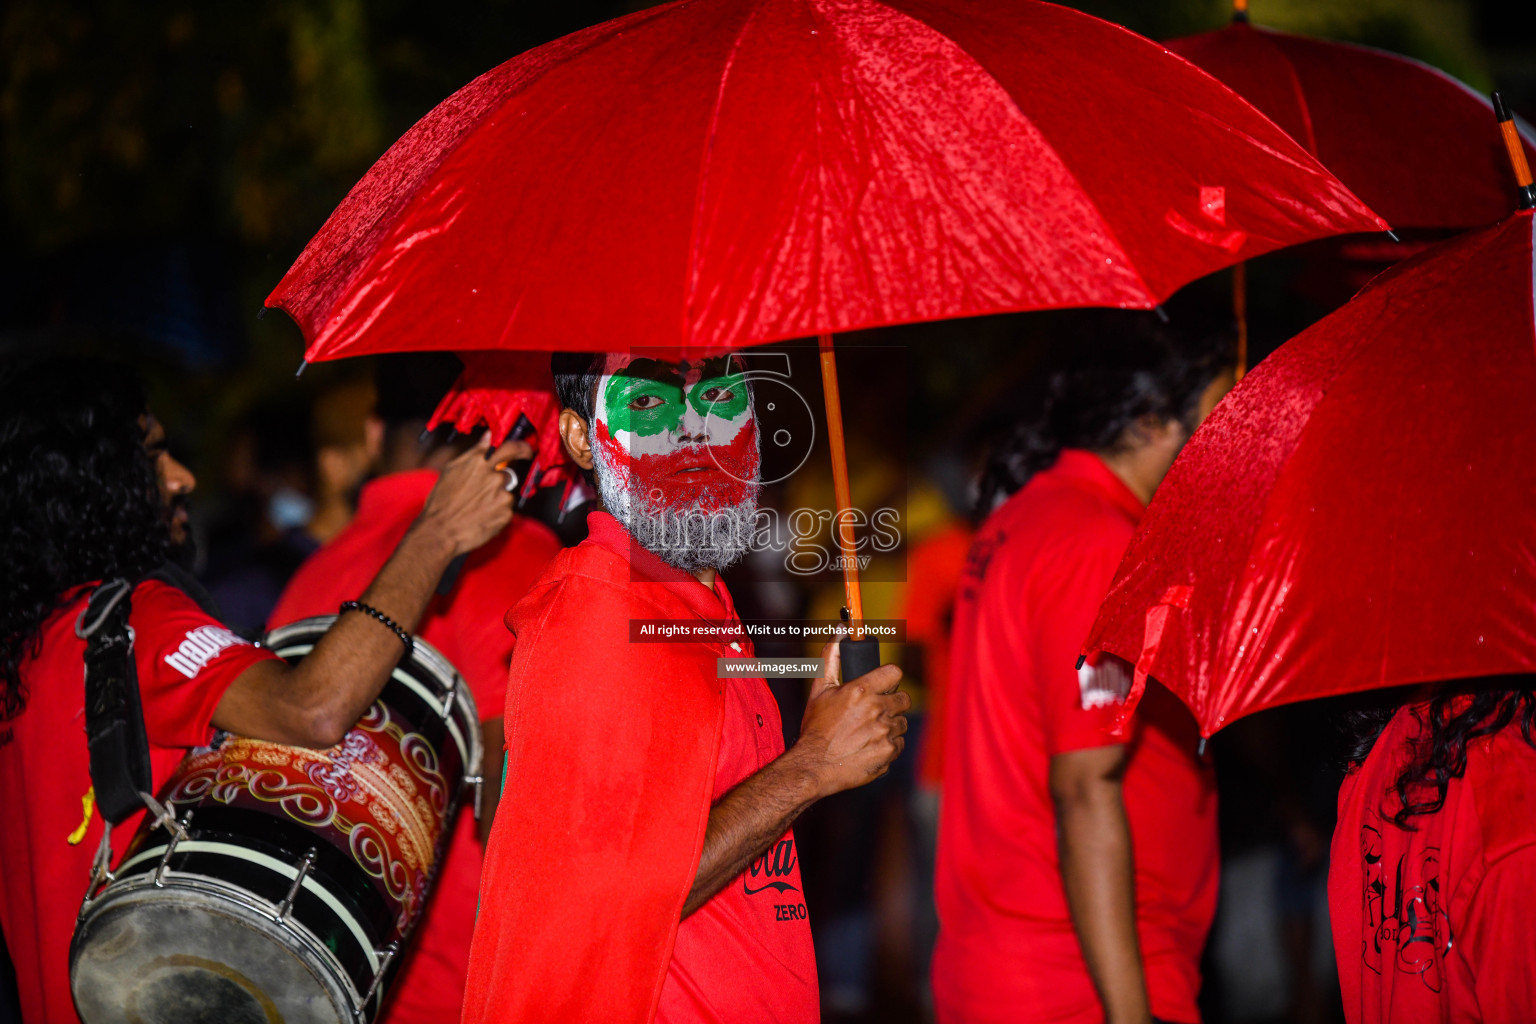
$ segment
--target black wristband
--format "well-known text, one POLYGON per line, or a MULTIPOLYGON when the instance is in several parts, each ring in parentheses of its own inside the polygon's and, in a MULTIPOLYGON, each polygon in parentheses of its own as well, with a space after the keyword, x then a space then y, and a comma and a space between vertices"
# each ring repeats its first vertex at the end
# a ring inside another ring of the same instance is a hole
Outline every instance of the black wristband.
POLYGON ((414 642, 412 636, 387 615, 375 608, 356 600, 342 602, 338 614, 343 614, 350 611, 360 611, 375 619, 393 631, 410 653, 414 650, 414 642))

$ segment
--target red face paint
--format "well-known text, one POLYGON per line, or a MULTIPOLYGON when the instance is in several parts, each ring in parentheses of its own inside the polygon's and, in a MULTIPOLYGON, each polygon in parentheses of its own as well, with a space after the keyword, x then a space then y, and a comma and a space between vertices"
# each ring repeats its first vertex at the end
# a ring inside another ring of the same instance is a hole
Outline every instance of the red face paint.
POLYGON ((739 505, 755 495, 759 470, 759 457, 755 423, 747 421, 730 442, 723 444, 687 444, 663 453, 633 455, 611 436, 606 422, 596 423, 596 438, 608 464, 625 478, 618 483, 633 496, 637 504, 653 510, 664 508, 695 510, 708 513, 739 505))

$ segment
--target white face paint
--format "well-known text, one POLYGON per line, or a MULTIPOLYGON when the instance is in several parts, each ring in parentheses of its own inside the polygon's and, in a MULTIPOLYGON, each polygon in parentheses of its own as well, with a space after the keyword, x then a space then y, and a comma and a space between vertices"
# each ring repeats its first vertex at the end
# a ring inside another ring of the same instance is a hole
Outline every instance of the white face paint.
POLYGON ((760 465, 758 433, 747 382, 729 358, 666 363, 644 357, 611 353, 597 387, 593 444, 597 476, 605 506, 642 544, 672 564, 690 571, 728 564, 743 554, 755 517, 760 465))

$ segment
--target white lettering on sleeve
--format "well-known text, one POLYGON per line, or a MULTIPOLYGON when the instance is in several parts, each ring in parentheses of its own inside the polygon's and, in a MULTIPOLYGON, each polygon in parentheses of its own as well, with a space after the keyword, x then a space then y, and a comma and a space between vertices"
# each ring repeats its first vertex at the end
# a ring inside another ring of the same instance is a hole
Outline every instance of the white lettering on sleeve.
POLYGON ((250 646, 249 642, 226 629, 218 626, 207 625, 196 628, 188 632, 177 650, 165 656, 166 663, 189 679, 195 678, 205 666, 227 648, 239 645, 250 646))

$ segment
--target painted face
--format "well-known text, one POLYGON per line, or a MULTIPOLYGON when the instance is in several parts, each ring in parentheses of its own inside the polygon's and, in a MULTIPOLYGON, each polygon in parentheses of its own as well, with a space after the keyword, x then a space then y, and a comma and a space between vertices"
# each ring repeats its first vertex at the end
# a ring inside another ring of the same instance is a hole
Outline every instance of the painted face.
POLYGON ((595 437, 602 463, 614 473, 616 483, 639 508, 716 512, 755 499, 760 469, 758 434, 748 389, 739 365, 728 357, 673 363, 625 354, 611 354, 597 390, 595 437))

